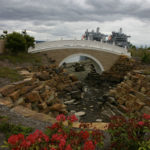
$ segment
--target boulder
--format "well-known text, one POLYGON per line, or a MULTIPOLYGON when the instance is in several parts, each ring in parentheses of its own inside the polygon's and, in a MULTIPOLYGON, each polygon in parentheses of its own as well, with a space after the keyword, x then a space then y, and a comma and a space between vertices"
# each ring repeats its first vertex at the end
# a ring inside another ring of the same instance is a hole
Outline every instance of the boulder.
POLYGON ((145 107, 145 102, 144 104, 141 100, 140 102, 140 99, 136 99, 134 103, 133 109, 137 111, 139 111, 144 105, 145 107))
POLYGON ((45 71, 41 72, 35 74, 36 78, 37 78, 42 81, 50 79, 50 77, 49 72, 45 71))
POLYGON ((11 98, 7 97, 5 98, 0 98, 0 105, 4 105, 8 107, 12 107, 13 106, 13 102, 12 102, 11 98))
POLYGON ((15 101, 19 98, 20 94, 20 89, 18 89, 18 90, 10 94, 9 96, 15 101))
POLYGON ((51 106, 49 110, 54 111, 62 112, 63 109, 67 107, 63 104, 55 104, 51 106))
POLYGON ((7 85, 1 88, 0 89, 0 93, 4 96, 8 96, 8 95, 16 90, 16 87, 13 85, 7 85))
POLYGON ((32 85, 30 86, 25 86, 20 89, 20 93, 21 95, 25 94, 30 91, 38 85, 32 85))
POLYGON ((18 99, 15 103, 15 105, 23 105, 25 102, 24 98, 22 97, 18 99))
POLYGON ((29 93, 26 95, 26 97, 30 102, 34 102, 38 101, 42 102, 42 100, 40 96, 38 91, 33 91, 29 93))
POLYGON ((78 81, 78 79, 75 75, 71 74, 69 76, 72 82, 78 81))

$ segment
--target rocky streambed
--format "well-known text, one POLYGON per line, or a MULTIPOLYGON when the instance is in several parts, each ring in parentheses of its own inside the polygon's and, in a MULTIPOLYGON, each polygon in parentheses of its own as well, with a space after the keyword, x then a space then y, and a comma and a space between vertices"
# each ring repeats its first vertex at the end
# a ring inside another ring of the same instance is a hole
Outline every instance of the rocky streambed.
POLYGON ((85 122, 109 122, 111 116, 116 115, 124 115, 128 108, 132 108, 133 112, 146 112, 150 113, 149 102, 149 75, 145 75, 142 71, 135 71, 136 65, 135 61, 124 56, 121 56, 120 58, 113 66, 109 71, 107 71, 100 75, 91 68, 91 61, 87 62, 81 63, 77 65, 73 64, 64 68, 58 68, 56 65, 44 66, 38 68, 33 71, 27 68, 19 71, 29 80, 26 80, 8 85, 5 86, 0 89, 0 104, 7 106, 12 112, 16 112, 24 115, 25 116, 37 119, 41 121, 51 122, 58 114, 63 113, 67 115, 70 114, 74 114, 78 117, 80 121, 85 122), (138 99, 138 95, 143 98, 138 99), (134 86, 136 82, 138 86, 134 86), (141 81, 144 79, 146 82, 141 81))
POLYGON ((101 75, 96 72, 92 67, 91 69, 92 63, 90 60, 83 61, 79 64, 80 63, 69 64, 66 67, 67 71, 74 74, 78 77, 82 84, 82 89, 74 90, 67 93, 66 94, 63 99, 64 99, 64 104, 67 105, 67 111, 70 113, 76 114, 82 122, 109 122, 112 115, 123 115, 123 111, 118 108, 118 103, 115 99, 115 98, 109 95, 109 91, 117 86, 117 84, 124 80, 124 77, 126 73, 134 67, 133 59, 131 62, 128 58, 124 57, 121 57, 111 69, 107 72, 105 72, 101 75))
MULTIPOLYGON (((79 117, 80 121, 85 122, 99 122, 103 121, 104 122, 109 121, 110 113, 113 111, 111 110, 110 110, 109 106, 107 106, 105 99, 104 100, 105 95, 109 90, 111 88, 110 85, 106 84, 102 86, 99 88, 93 86, 87 83, 84 83, 83 85, 82 92, 81 94, 77 91, 72 91, 70 94, 75 98, 68 101, 67 98, 64 102, 64 104, 67 105, 67 109, 69 113, 75 114, 79 117), (80 94, 80 96, 78 95, 80 94)), ((111 105, 110 103, 109 105, 111 105)), ((69 93, 68 94, 69 96, 69 93)))

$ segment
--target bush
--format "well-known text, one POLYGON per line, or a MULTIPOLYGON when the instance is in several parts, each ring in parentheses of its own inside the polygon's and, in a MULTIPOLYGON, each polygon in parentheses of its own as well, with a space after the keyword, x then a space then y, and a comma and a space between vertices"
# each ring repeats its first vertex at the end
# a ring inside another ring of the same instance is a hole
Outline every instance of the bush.
MULTIPOLYGON (((143 147, 144 143, 146 145, 145 147, 149 144, 145 142, 147 142, 150 140, 150 136, 146 138, 146 134, 150 132, 150 115, 146 114, 145 114, 140 118, 141 117, 136 117, 131 115, 126 118, 122 116, 115 116, 111 118, 111 122, 109 125, 108 133, 109 132, 111 136, 111 150, 139 150, 137 149, 143 150, 139 148, 142 147, 143 147)), ((149 150, 147 149, 142 149, 145 150, 149 150)))
POLYGON ((142 62, 149 64, 150 64, 150 52, 148 53, 149 52, 144 52, 142 58, 142 62))
POLYGON ((6 37, 6 41, 5 45, 6 49, 12 53, 24 52, 26 49, 26 41, 23 35, 19 33, 15 32, 12 33, 7 35, 6 37))
POLYGON ((149 51, 145 49, 141 49, 135 50, 137 49, 131 49, 130 52, 131 52, 131 56, 134 57, 139 57, 142 62, 145 63, 150 64, 150 51, 149 51))
POLYGON ((1 35, 6 42, 5 43, 5 47, 8 51, 9 52, 13 54, 16 54, 20 52, 27 52, 28 48, 30 47, 34 47, 34 37, 32 37, 27 34, 26 35, 26 31, 22 33, 23 34, 16 32, 14 32, 9 34, 1 35))
POLYGON ((67 118, 62 114, 61 114, 56 118, 57 122, 50 127, 48 127, 45 134, 41 131, 37 130, 33 133, 29 135, 26 137, 22 134, 13 135, 9 137, 8 141, 6 144, 10 149, 15 150, 41 150, 95 150, 97 145, 101 147, 103 143, 103 135, 100 131, 96 130, 90 131, 83 125, 83 127, 81 123, 81 128, 77 130, 78 129, 73 129, 72 126, 73 122, 77 121, 77 119, 75 115, 69 116, 67 118), (64 126, 63 123, 66 119, 68 123, 68 126, 64 126))

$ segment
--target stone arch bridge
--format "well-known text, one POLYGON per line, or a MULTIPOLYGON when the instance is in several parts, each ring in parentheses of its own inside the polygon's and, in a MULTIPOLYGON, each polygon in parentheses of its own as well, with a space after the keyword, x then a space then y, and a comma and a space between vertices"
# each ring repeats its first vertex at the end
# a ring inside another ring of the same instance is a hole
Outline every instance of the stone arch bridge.
POLYGON ((113 45, 105 43, 94 41, 74 40, 62 40, 58 41, 54 41, 46 42, 39 43, 35 45, 35 48, 31 48, 27 51, 30 53, 38 53, 38 52, 42 53, 46 53, 48 57, 52 58, 52 59, 56 60, 56 62, 60 67, 67 59, 72 58, 75 56, 85 56, 93 60, 97 66, 97 70, 98 68, 100 72, 105 71, 110 69, 111 67, 116 61, 119 57, 121 55, 125 55, 129 57, 130 57, 130 53, 128 53, 127 49, 123 48, 113 45))

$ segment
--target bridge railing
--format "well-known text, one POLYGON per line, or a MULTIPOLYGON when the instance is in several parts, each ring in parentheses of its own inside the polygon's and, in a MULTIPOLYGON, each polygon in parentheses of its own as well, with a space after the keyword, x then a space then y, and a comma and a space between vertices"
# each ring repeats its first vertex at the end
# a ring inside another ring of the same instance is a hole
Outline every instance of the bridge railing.
POLYGON ((83 49, 97 50, 101 51, 105 51, 116 54, 121 55, 123 54, 124 55, 130 56, 130 53, 128 53, 127 49, 116 46, 111 44, 99 42, 97 41, 81 40, 62 40, 58 41, 50 41, 36 44, 35 47, 36 48, 30 48, 28 52, 34 53, 39 52, 50 50, 64 49, 75 48, 85 50, 83 49))

